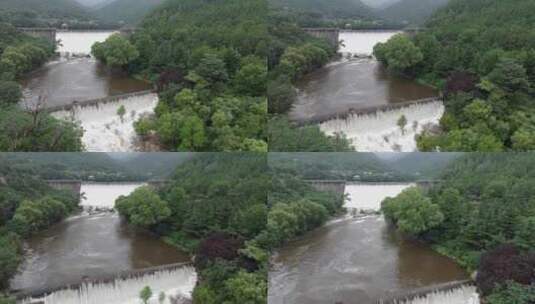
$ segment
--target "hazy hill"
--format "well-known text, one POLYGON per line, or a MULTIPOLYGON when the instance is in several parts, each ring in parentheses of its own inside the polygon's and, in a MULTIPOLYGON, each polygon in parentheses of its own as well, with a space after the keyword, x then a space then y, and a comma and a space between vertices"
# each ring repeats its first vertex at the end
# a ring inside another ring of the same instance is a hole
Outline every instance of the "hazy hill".
POLYGON ((73 0, 0 0, 0 10, 15 11, 32 11, 37 13, 42 16, 59 18, 74 17, 80 17, 87 16, 87 10, 78 3, 73 0))
POLYGON ((378 14, 385 19, 396 22, 407 24, 420 24, 426 21, 426 19, 432 15, 435 11, 449 2, 449 0, 401 0, 379 11, 378 14))
POLYGON ((370 7, 379 9, 387 7, 397 2, 402 1, 400 0, 362 0, 362 2, 370 7))
POLYGON ((431 179, 437 176, 453 161, 464 155, 461 153, 420 153, 417 152, 413 153, 399 153, 391 154, 393 153, 377 154, 381 161, 387 166, 394 170, 410 175, 414 175, 424 179, 431 179))
MULTIPOLYGON (((95 13, 99 18, 107 22, 123 22, 127 24, 135 24, 140 22, 143 18, 146 15, 153 9, 164 2, 166 0, 116 0, 97 9, 95 13)), ((94 1, 96 0, 89 0, 94 1)))
POLYGON ((116 0, 76 0, 78 3, 86 7, 90 7, 91 8, 96 7, 100 7, 110 3, 116 0))
POLYGON ((373 15, 371 8, 369 7, 360 0, 269 0, 271 4, 275 7, 292 9, 306 12, 315 13, 325 18, 345 18, 355 16, 369 16, 373 15))

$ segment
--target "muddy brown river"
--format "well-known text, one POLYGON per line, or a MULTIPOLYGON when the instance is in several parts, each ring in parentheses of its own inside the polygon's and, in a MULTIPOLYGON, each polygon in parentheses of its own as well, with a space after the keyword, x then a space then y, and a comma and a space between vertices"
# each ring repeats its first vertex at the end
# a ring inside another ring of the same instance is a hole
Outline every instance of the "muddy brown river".
MULTIPOLYGON (((407 292, 415 288, 467 278, 467 274, 452 260, 435 252, 427 245, 401 238, 385 221, 382 216, 369 216, 362 218, 353 218, 346 216, 329 223, 284 246, 273 259, 269 277, 270 284, 268 304, 333 304, 337 303, 352 304, 371 304, 389 295, 407 292)), ((356 202, 349 205, 355 208, 378 206, 384 197, 376 194, 383 193, 394 195, 404 189, 398 185, 351 185, 346 190, 356 202), (358 195, 360 186, 364 190, 358 195), (373 194, 370 188, 376 188, 373 194)))

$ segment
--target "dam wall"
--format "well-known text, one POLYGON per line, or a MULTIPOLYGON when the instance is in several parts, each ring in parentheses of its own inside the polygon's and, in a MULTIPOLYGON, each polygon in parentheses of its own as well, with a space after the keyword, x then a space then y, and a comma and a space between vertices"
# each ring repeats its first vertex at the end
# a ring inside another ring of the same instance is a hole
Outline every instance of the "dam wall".
POLYGON ((81 192, 81 188, 82 182, 79 180, 47 180, 46 183, 51 187, 58 190, 64 190, 71 191, 76 196, 80 196, 81 192))
POLYGON ((339 45, 340 37, 339 39, 340 34, 340 30, 339 29, 327 28, 304 28, 303 30, 310 35, 327 41, 331 47, 338 49, 339 45))
POLYGON ((306 182, 318 191, 326 192, 330 192, 334 193, 342 198, 345 194, 345 189, 346 181, 342 180, 307 180, 306 182))
POLYGON ((57 33, 56 29, 52 28, 19 28, 17 29, 23 33, 36 38, 42 38, 55 45, 57 41, 56 33, 57 33))

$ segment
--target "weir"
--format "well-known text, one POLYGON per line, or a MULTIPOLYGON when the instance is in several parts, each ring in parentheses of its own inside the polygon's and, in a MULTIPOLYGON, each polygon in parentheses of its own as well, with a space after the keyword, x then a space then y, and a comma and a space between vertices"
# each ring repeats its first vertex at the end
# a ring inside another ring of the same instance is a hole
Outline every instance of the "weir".
POLYGON ((426 99, 410 102, 382 106, 369 109, 355 110, 351 112, 320 123, 320 129, 328 135, 344 134, 351 144, 358 152, 412 152, 417 150, 415 137, 423 132, 423 130, 437 126, 445 110, 443 102, 439 99, 426 99), (403 115, 406 119, 407 123, 403 129, 398 125, 398 121, 403 115))
POLYGON ((327 28, 303 28, 304 32, 305 32, 317 38, 324 39, 328 42, 331 47, 338 49, 340 38, 339 40, 340 31, 339 29, 327 28))
POLYGON ((158 101, 158 95, 149 91, 140 92, 93 100, 86 101, 70 105, 52 108, 54 117, 65 120, 79 122, 84 131, 82 141, 87 151, 92 152, 125 152, 141 150, 158 150, 159 146, 141 148, 133 125, 135 121, 144 116, 153 114, 158 101), (123 107, 125 111, 123 117, 119 116, 118 112, 123 107))
POLYGON ((117 95, 107 97, 88 100, 80 101, 73 101, 71 104, 55 106, 45 108, 45 112, 46 111, 50 113, 52 112, 65 111, 71 111, 76 108, 82 108, 94 106, 98 107, 99 105, 108 103, 117 102, 123 100, 129 99, 133 97, 137 97, 154 94, 154 90, 146 90, 142 91, 130 93, 117 95))
POLYGON ((196 282, 196 274, 191 262, 187 263, 177 263, 142 269, 123 272, 113 276, 94 278, 86 278, 66 286, 26 292, 14 293, 19 303, 26 304, 34 303, 53 304, 68 304, 72 303, 97 304, 104 304, 127 303, 138 298, 140 290, 146 286, 150 286, 156 296, 163 290, 168 295, 178 295, 189 297, 192 290, 196 282))
POLYGON ((428 303, 445 304, 479 304, 479 300, 476 289, 472 281, 468 280, 463 280, 461 281, 455 281, 416 289, 404 294, 393 295, 387 298, 380 299, 375 303, 380 304, 424 304, 428 303))

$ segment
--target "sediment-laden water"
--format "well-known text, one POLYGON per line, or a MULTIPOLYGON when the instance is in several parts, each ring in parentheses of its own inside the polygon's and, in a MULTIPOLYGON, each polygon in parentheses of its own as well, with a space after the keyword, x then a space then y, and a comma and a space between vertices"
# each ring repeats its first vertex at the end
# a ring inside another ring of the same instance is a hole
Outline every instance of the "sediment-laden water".
POLYGON ((34 107, 39 101, 41 107, 50 107, 88 100, 146 90, 151 88, 149 83, 129 77, 126 73, 111 69, 100 63, 95 59, 90 57, 91 47, 95 42, 102 42, 115 32, 111 31, 97 32, 93 31, 61 31, 57 33, 57 39, 61 41, 58 50, 60 56, 29 74, 22 81, 25 99, 23 105, 34 107))
POLYGON ((304 77, 297 85, 299 92, 297 99, 289 114, 291 120, 300 124, 321 123, 321 128, 326 134, 343 133, 350 139, 357 151, 361 152, 374 151, 372 152, 416 151, 415 135, 421 133, 425 124, 436 125, 445 110, 440 100, 426 104, 419 104, 386 111, 380 110, 375 113, 367 111, 365 115, 347 115, 351 112, 378 107, 434 97, 439 93, 429 86, 422 85, 410 79, 390 73, 375 59, 371 57, 374 45, 379 42, 383 42, 399 32, 395 31, 350 31, 339 34, 345 45, 341 48, 342 58, 304 77), (397 126, 397 122, 403 114, 408 120, 407 127, 403 131, 397 126), (355 53, 362 56, 354 58, 355 53))
MULTIPOLYGON (((10 282, 12 291, 33 292, 61 288, 70 284, 77 284, 83 281, 112 277, 123 272, 158 266, 192 261, 188 255, 165 243, 156 236, 144 230, 137 229, 129 225, 114 212, 106 212, 95 214, 82 213, 68 218, 67 219, 29 238, 25 243, 26 255, 18 273, 10 282)), ((52 304, 76 303, 129 303, 133 294, 137 297, 144 283, 161 291, 169 291, 171 287, 191 292, 196 278, 193 270, 186 269, 168 273, 163 272, 160 276, 143 276, 114 286, 110 285, 91 287, 89 291, 85 291, 81 294, 90 294, 89 298, 103 300, 99 302, 75 302, 52 300, 45 302, 52 304), (112 299, 122 299, 124 302, 118 302, 112 299), (102 299, 111 299, 108 302, 102 299)), ((83 184, 81 189, 87 199, 81 204, 84 206, 109 206, 121 195, 126 195, 142 184, 83 184)), ((71 291, 54 295, 51 299, 70 299, 71 291)))
POLYGON ((125 152, 141 150, 137 138, 133 123, 142 116, 152 114, 158 102, 158 95, 152 93, 143 95, 131 97, 117 101, 98 104, 93 106, 75 107, 71 110, 54 112, 53 116, 61 119, 78 121, 84 130, 82 141, 87 152, 125 152), (122 105, 125 109, 125 114, 122 118, 117 114, 122 105))
MULTIPOLYGON (((272 258, 272 267, 269 273, 269 304, 323 304, 348 303, 371 304, 382 298, 410 291, 416 288, 458 280, 466 279, 467 275, 454 261, 437 253, 424 244, 402 238, 386 223, 381 215, 360 217, 345 216, 334 220, 321 227, 286 245, 272 258)), ((347 185, 346 190, 352 201, 346 206, 359 209, 377 208, 385 197, 395 195, 412 184, 398 185, 365 185, 347 185)))

